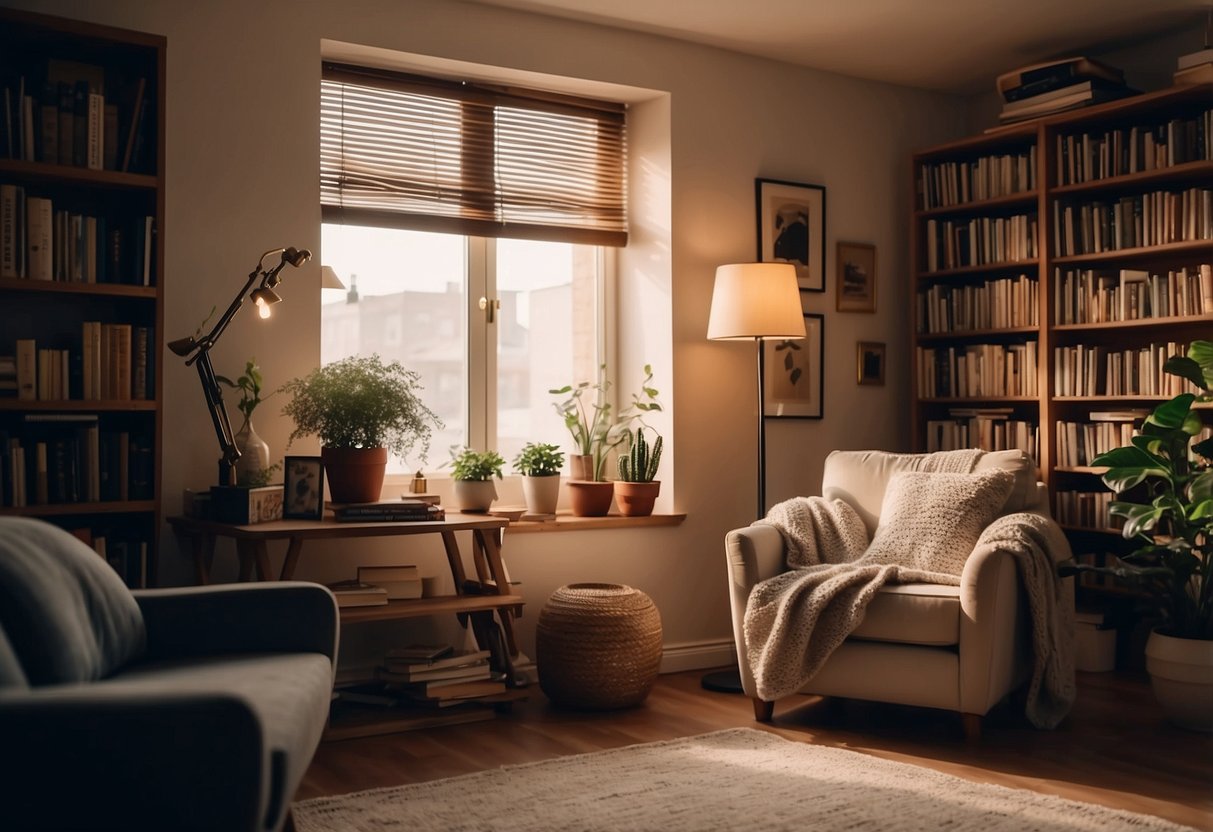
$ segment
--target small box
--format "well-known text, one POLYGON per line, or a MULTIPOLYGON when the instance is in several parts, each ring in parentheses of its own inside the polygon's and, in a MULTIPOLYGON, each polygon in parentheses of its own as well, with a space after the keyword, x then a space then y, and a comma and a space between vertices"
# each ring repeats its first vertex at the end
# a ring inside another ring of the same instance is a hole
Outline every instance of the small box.
POLYGON ((1115 669, 1116 655, 1116 630, 1102 628, 1103 616, 1099 614, 1080 613, 1076 613, 1075 630, 1075 670, 1087 672, 1107 672, 1115 669))
POLYGON ((235 486, 212 486, 211 491, 211 519, 221 522, 244 525, 268 522, 283 519, 283 486, 279 484, 254 488, 235 486))

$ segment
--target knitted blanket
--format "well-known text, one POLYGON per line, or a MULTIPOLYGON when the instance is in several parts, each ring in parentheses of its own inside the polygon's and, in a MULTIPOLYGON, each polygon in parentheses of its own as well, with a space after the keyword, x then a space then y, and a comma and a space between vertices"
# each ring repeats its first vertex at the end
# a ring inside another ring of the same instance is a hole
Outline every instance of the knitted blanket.
MULTIPOLYGON (((868 544, 865 526, 850 504, 813 497, 794 499, 773 507, 765 522, 778 528, 786 543, 789 570, 755 586, 748 599, 744 622, 744 636, 750 665, 761 698, 771 701, 800 690, 815 675, 831 654, 862 622, 866 607, 885 583, 936 583, 960 585, 959 573, 929 571, 902 564, 865 560, 868 544)), ((1026 712, 1032 724, 1052 728, 1067 714, 1075 696, 1072 645, 1073 598, 1057 577, 1053 562, 1068 556, 1069 547, 1058 526, 1039 514, 1019 513, 996 519, 981 533, 973 553, 995 548, 1009 552, 1015 559, 1029 603, 1033 648, 1033 674, 1029 685, 1026 712)), ((974 464, 978 456, 953 457, 939 461, 946 465, 974 464)))

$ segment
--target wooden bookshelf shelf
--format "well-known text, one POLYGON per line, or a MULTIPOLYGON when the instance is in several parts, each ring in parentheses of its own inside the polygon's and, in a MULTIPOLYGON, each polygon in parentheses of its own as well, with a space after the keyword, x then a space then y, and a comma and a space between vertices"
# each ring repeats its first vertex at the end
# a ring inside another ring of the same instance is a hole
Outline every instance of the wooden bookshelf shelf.
POLYGON ((106 296, 141 299, 155 301, 159 295, 157 287, 101 283, 73 283, 7 278, 0 278, 0 292, 9 293, 38 293, 106 296))
POLYGON ((122 501, 61 503, 41 505, 31 505, 19 508, 6 507, 0 508, 0 515, 16 516, 54 517, 72 516, 126 514, 152 512, 156 510, 157 505, 155 501, 122 501))
POLYGON ((954 214, 979 213, 994 213, 1000 210, 1021 207, 1035 207, 1037 200, 1036 190, 1031 190, 988 199, 973 201, 928 209, 923 209, 916 212, 917 217, 925 219, 948 216, 954 214))
POLYGON ((1054 266, 1108 263, 1114 263, 1118 261, 1161 260, 1169 257, 1188 256, 1208 258, 1213 250, 1213 240, 1199 240, 1178 242, 1154 246, 1127 248, 1101 252, 1052 257, 1049 262, 1054 266))
POLYGON ((1088 196, 1107 191, 1134 190, 1175 183, 1190 185, 1193 180, 1213 178, 1213 161, 1200 160, 1149 171, 1144 171, 1072 184, 1055 186, 1050 191, 1051 196, 1057 198, 1076 196, 1088 196))
POLYGON ((1030 327, 1017 327, 994 329, 966 330, 940 333, 917 333, 917 341, 923 343, 940 341, 947 342, 961 342, 975 339, 1026 336, 1033 339, 1040 332, 1038 327, 1032 326, 1030 327))
POLYGON ((939 280, 954 277, 965 277, 997 272, 1018 271, 1033 273, 1038 269, 1040 262, 1036 259, 1009 261, 942 270, 917 272, 916 277, 919 281, 939 280))
POLYGON ((1104 466, 1054 466, 1053 472, 1092 475, 1102 475, 1109 469, 1104 466))
POLYGON ((340 610, 341 621, 345 624, 373 621, 394 620, 439 615, 494 610, 509 606, 521 607, 525 602, 521 595, 484 595, 476 596, 464 595, 390 601, 386 604, 361 607, 345 607, 340 610))
POLYGON ((106 170, 93 170, 74 166, 10 159, 0 159, 0 178, 16 177, 37 183, 82 186, 94 188, 138 189, 150 191, 158 190, 159 179, 154 175, 106 170))
POLYGON ((1128 329, 1163 328, 1172 328, 1180 326, 1213 326, 1213 315, 1203 315, 1201 316, 1179 316, 1137 319, 1124 321, 1070 324, 1057 324, 1050 327, 1053 332, 1085 332, 1106 330, 1117 331, 1128 329))
POLYGON ((76 400, 46 401, 33 401, 7 398, 0 400, 0 412, 63 413, 115 412, 154 412, 158 410, 158 402, 154 400, 126 400, 120 401, 108 400, 94 401, 76 400))

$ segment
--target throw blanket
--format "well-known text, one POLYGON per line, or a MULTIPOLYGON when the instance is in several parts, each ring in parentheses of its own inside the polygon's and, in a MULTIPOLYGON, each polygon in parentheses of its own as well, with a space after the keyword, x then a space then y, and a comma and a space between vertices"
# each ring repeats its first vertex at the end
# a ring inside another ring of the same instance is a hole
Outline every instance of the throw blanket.
MULTIPOLYGON (((759 697, 771 701, 800 690, 818 671, 830 655, 862 622, 866 606, 885 583, 936 583, 960 585, 960 575, 925 571, 895 564, 863 562, 868 540, 861 519, 846 502, 815 497, 794 499, 773 507, 765 522, 779 529, 787 545, 789 570, 754 587, 748 600, 744 621, 744 638, 759 697)), ((1068 556, 1068 545, 1058 526, 1039 514, 1019 513, 996 519, 980 535, 974 553, 996 547, 1014 556, 1029 603, 1034 661, 1026 708, 1028 719, 1039 727, 1053 728, 1066 715, 1075 697, 1072 647, 1073 597, 1056 576, 1054 561, 1068 556)), ((981 452, 962 462, 971 466, 981 452)), ((961 461, 952 456, 945 464, 961 461)))

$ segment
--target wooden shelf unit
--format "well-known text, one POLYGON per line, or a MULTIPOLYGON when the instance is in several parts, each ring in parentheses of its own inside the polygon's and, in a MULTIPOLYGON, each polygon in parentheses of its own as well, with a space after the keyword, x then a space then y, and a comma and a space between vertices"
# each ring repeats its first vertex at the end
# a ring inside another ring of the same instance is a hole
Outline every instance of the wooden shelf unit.
POLYGON ((0 127, 25 134, 9 142, 0 136, 0 213, 29 207, 30 197, 51 201, 54 279, 35 279, 27 238, 30 222, 17 226, 0 249, 25 253, 31 264, 0 258, 0 356, 16 356, 18 340, 34 341, 37 349, 65 350, 69 357, 69 399, 43 400, 6 396, 0 399, 0 515, 40 517, 94 539, 104 537, 110 561, 131 585, 155 585, 161 517, 163 287, 165 260, 165 37, 11 9, 0 9, 0 86, 6 87, 11 109, 0 108, 0 127), (131 326, 133 352, 141 330, 146 330, 146 398, 82 399, 83 322, 131 326), (111 125, 92 134, 113 149, 95 170, 82 158, 60 158, 59 127, 71 127, 73 148, 81 136, 88 140, 87 92, 100 93, 96 112, 111 125), (122 499, 90 500, 83 472, 90 468, 129 486, 122 499), (32 130, 17 131, 21 91, 31 98, 32 130), (137 460, 117 461, 127 442, 138 449, 139 480, 123 479, 137 460), (38 446, 47 448, 47 499, 39 495, 38 446), (14 505, 13 476, 25 475, 26 506, 14 505), (13 442, 21 446, 28 470, 19 473, 13 467, 13 442), (95 425, 103 450, 89 452, 88 426, 95 425), (136 244, 135 228, 145 235, 150 224, 150 253, 136 244), (124 170, 126 146, 140 146, 124 170))

